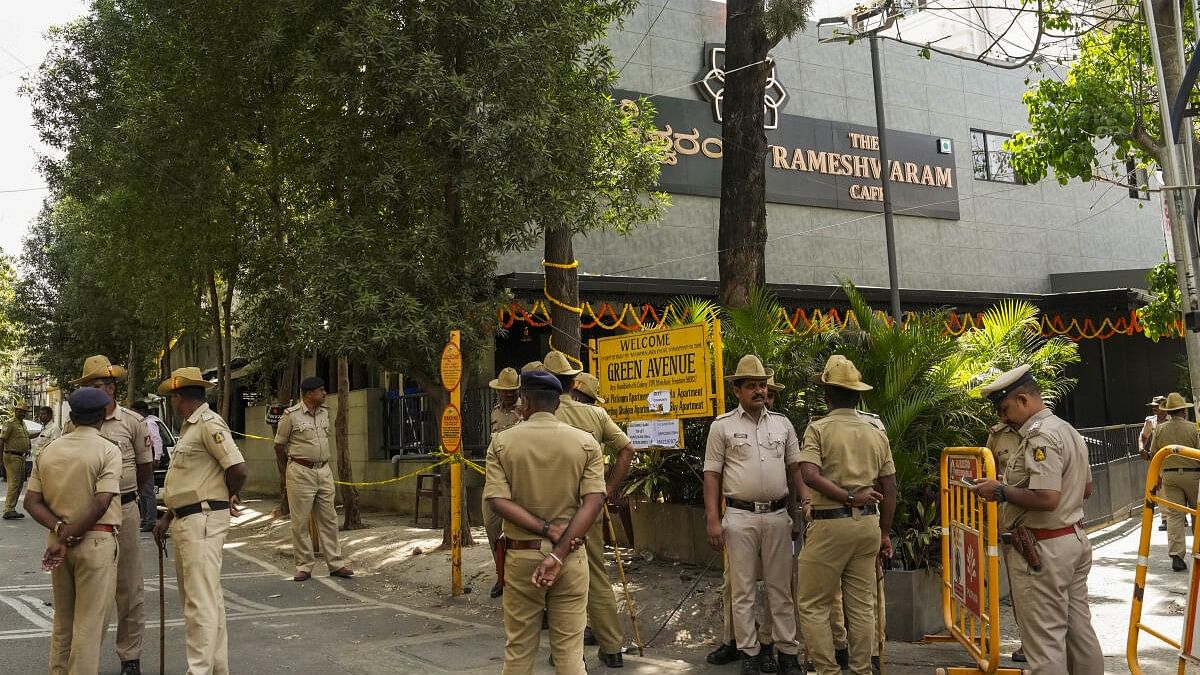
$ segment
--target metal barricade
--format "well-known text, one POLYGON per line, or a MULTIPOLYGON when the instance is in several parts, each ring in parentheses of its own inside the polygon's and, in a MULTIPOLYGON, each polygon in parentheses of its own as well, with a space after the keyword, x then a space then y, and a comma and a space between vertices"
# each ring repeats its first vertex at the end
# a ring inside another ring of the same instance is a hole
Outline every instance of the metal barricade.
MULTIPOLYGON (((1156 504, 1165 510, 1178 511, 1191 515, 1194 525, 1192 543, 1193 573, 1200 549, 1200 527, 1196 527, 1198 510, 1154 494, 1159 485, 1162 465, 1169 456, 1176 455, 1200 461, 1200 450, 1176 445, 1161 448, 1151 460, 1146 475, 1141 524, 1141 531, 1135 575, 1135 581, 1128 632, 1126 658, 1131 675, 1139 675, 1143 672, 1138 662, 1138 644, 1141 633, 1145 632, 1175 649, 1187 651, 1181 643, 1142 623, 1141 619, 1147 575, 1154 515, 1153 508, 1156 504)), ((1193 574, 1192 589, 1189 593, 1188 614, 1192 613, 1195 600, 1196 581, 1193 574)), ((1181 651, 1177 668, 1178 675, 1184 675, 1187 661, 1181 651)))
POLYGON ((940 465, 943 589, 943 608, 945 623, 952 637, 961 644, 978 666, 937 668, 938 675, 965 675, 994 674, 1019 675, 1028 671, 999 667, 1000 658, 999 543, 997 504, 980 499, 970 488, 970 483, 982 478, 994 479, 996 475, 995 461, 989 449, 980 447, 951 447, 943 450, 940 465))

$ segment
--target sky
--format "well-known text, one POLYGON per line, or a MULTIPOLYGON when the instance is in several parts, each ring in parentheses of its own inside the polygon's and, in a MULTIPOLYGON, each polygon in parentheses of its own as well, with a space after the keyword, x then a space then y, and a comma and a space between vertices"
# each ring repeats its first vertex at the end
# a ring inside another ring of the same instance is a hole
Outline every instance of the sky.
POLYGON ((17 94, 24 76, 32 75, 47 51, 46 31, 50 26, 65 23, 83 14, 88 6, 83 0, 39 0, 35 2, 0 2, 0 247, 6 255, 17 256, 21 250, 21 242, 31 221, 36 217, 46 193, 45 183, 37 169, 36 162, 41 145, 33 128, 29 100, 17 94))

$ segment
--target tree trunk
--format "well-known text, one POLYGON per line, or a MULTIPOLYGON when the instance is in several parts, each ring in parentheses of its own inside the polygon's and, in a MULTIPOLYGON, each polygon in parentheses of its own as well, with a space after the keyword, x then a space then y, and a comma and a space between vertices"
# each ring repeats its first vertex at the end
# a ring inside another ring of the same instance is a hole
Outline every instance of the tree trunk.
POLYGON ((225 345, 223 335, 221 315, 222 307, 217 286, 215 270, 208 270, 207 282, 209 299, 211 310, 213 337, 217 344, 218 358, 218 385, 222 388, 220 401, 218 407, 218 412, 228 423, 228 417, 225 411, 226 406, 225 402, 228 392, 224 389, 225 375, 225 370, 227 359, 224 349, 225 345))
POLYGON ((767 236, 765 200, 765 166, 767 146, 764 128, 764 91, 770 64, 760 62, 766 58, 769 47, 764 20, 764 8, 762 0, 728 0, 727 11, 725 69, 727 73, 724 92, 722 177, 718 242, 719 302, 726 307, 748 307, 751 289, 765 285, 765 247, 767 236))
MULTIPOLYGON (((550 297, 559 302, 548 299, 551 318, 551 346, 575 359, 579 359, 581 351, 581 335, 580 314, 561 307, 558 302, 575 308, 579 306, 578 268, 563 269, 554 267, 545 267, 546 288, 550 297)), ((561 229, 548 229, 545 233, 544 260, 548 263, 571 265, 575 260, 573 249, 573 233, 570 228, 565 227, 561 229)))
POLYGON ((127 388, 125 405, 128 407, 132 405, 137 395, 138 380, 137 363, 137 356, 135 342, 130 339, 130 347, 126 370, 127 370, 126 384, 127 388))
MULTIPOLYGON (((290 349, 276 388, 272 397, 272 402, 288 406, 296 397, 294 391, 297 387, 295 373, 299 355, 297 349, 290 349)), ((278 464, 279 476, 280 496, 278 504, 273 512, 279 516, 287 516, 290 512, 287 496, 286 483, 286 463, 278 464)))
POLYGON ((222 352, 224 361, 223 365, 222 390, 222 416, 226 421, 230 419, 233 395, 232 376, 232 304, 234 293, 235 278, 231 277, 227 280, 225 296, 222 304, 223 328, 223 347, 222 352))
MULTIPOLYGON (((348 362, 346 355, 339 355, 337 365, 338 389, 338 408, 335 420, 335 432, 337 452, 339 480, 346 482, 353 482, 354 478, 349 454, 348 435, 349 381, 348 362)), ((344 521, 341 529, 348 530, 361 529, 366 526, 362 523, 359 507, 357 487, 344 484, 341 488, 344 511, 344 521)))

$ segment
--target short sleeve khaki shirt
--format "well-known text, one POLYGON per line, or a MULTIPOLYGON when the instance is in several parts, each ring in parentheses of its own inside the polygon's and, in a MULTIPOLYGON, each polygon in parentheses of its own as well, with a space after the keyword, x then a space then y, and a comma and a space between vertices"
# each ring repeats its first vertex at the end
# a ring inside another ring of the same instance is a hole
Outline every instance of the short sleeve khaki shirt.
MULTIPOLYGON (((1155 428, 1150 445, 1150 449, 1152 454, 1164 447, 1171 445, 1180 445, 1191 448, 1200 448, 1200 435, 1195 424, 1184 417, 1177 417, 1171 416, 1155 428)), ((1178 455, 1171 455, 1165 459, 1161 469, 1190 468, 1200 468, 1200 462, 1178 455)))
POLYGON ((1018 525, 1039 529, 1057 529, 1073 525, 1081 521, 1084 515, 1083 503, 1086 486, 1091 479, 1086 446, 1082 438, 1070 424, 1054 415, 1050 409, 1044 409, 1028 419, 1017 432, 1022 440, 1006 467, 1005 480, 1007 484, 1032 490, 1051 490, 1060 492, 1059 505, 1052 511, 1029 511, 1010 502, 1002 504, 1001 525, 1006 531, 1018 525))
POLYGON ((234 442, 230 430, 222 418, 211 410, 205 402, 183 424, 178 441, 173 452, 164 487, 164 502, 168 508, 175 509, 205 500, 229 501, 229 494, 224 475, 226 469, 244 462, 244 458, 234 442))
MULTIPOLYGON (((46 445, 35 460, 27 489, 41 494, 46 506, 61 519, 68 523, 78 519, 87 511, 95 495, 99 493, 119 494, 122 469, 122 456, 117 446, 107 440, 94 427, 84 426, 64 435, 46 445)), ((121 525, 122 518, 120 498, 114 498, 96 524, 121 525)))
POLYGON ((330 425, 328 408, 324 405, 319 406, 314 415, 302 402, 286 409, 278 422, 274 441, 274 445, 284 445, 288 456, 307 460, 313 462, 329 462, 331 457, 329 434, 330 425))
POLYGON ((31 446, 27 428, 25 426, 23 420, 19 420, 14 417, 4 425, 3 429, 0 433, 0 439, 3 443, 3 450, 7 452, 19 452, 24 453, 29 451, 31 446))
MULTIPOLYGON (((590 435, 559 420, 549 413, 539 411, 518 425, 494 435, 487 452, 484 499, 502 498, 511 500, 542 520, 553 523, 565 523, 573 517, 585 495, 606 493, 602 455, 599 444, 590 435)), ((502 525, 504 534, 513 540, 541 538, 541 532, 531 532, 505 520, 502 525)))
POLYGON ((723 496, 746 501, 772 501, 788 496, 787 467, 800 461, 799 441, 793 426, 786 416, 764 409, 757 422, 740 405, 738 408, 715 419, 710 427, 706 448, 703 471, 721 474, 723 496))
POLYGON ((560 404, 555 414, 558 419, 576 428, 591 434, 596 441, 602 446, 607 445, 614 449, 619 450, 630 444, 630 439, 601 407, 583 403, 574 400, 567 393, 560 397, 560 404))
POLYGON ((499 404, 492 408, 490 415, 490 433, 493 435, 501 431, 511 428, 521 421, 521 417, 515 406, 507 410, 503 409, 499 404))
POLYGON ((989 435, 985 445, 993 454, 995 460, 996 472, 998 476, 1004 476, 1008 463, 1014 455, 1021 442, 1021 436, 1007 424, 999 423, 989 428, 989 435))
MULTIPOLYGON (((148 427, 142 417, 134 411, 118 405, 105 419, 100 429, 100 434, 118 447, 122 455, 121 493, 128 493, 138 490, 136 469, 137 464, 153 463, 153 447, 150 440, 148 427)), ((75 428, 73 422, 68 421, 63 431, 68 433, 75 428)))
MULTIPOLYGON (((874 485, 879 477, 895 474, 895 468, 889 441, 881 423, 849 408, 833 409, 826 417, 812 421, 806 429, 798 460, 816 465, 825 478, 851 492, 874 485)), ((817 490, 812 490, 813 508, 839 507, 843 505, 817 490)))

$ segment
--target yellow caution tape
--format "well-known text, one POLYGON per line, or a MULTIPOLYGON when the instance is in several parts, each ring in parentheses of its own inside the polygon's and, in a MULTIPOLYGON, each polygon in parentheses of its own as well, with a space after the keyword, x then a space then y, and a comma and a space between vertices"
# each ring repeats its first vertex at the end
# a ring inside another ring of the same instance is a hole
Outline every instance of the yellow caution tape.
POLYGON ((451 461, 449 457, 438 462, 397 477, 380 481, 358 482, 352 482, 334 481, 335 484, 357 487, 365 487, 382 485, 400 482, 412 478, 421 473, 426 472, 451 461))
POLYGON ((275 439, 268 437, 264 437, 230 430, 234 435, 239 436, 250 439, 272 441, 275 439))
POLYGON ((434 452, 433 456, 443 457, 445 462, 455 462, 464 464, 482 475, 486 473, 485 468, 479 464, 469 459, 461 453, 448 454, 441 452, 434 452))

